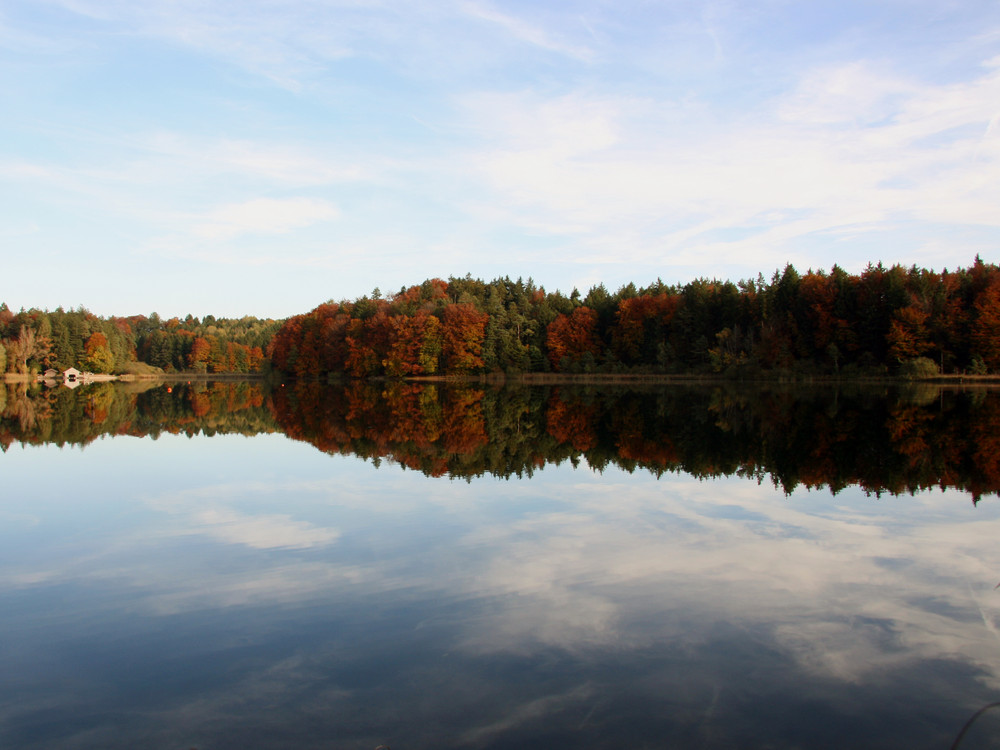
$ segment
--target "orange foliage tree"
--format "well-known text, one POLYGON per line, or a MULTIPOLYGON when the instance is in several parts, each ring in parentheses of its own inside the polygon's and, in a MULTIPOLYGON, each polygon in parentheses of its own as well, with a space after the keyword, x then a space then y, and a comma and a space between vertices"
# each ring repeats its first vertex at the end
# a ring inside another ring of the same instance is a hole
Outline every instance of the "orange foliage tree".
POLYGON ((444 369, 448 372, 470 372, 483 367, 482 350, 488 316, 484 313, 477 311, 473 305, 466 303, 457 303, 446 306, 442 313, 441 353, 444 369))
POLYGON ((596 311, 586 306, 576 307, 570 314, 559 314, 547 327, 546 336, 548 355, 554 370, 561 370, 563 366, 580 361, 589 352, 596 362, 601 353, 600 341, 597 332, 598 317, 596 311))
POLYGON ((891 321, 887 339, 889 346, 889 356, 900 362, 919 356, 928 350, 931 346, 928 329, 926 323, 930 314, 915 299, 911 304, 896 310, 891 321))
POLYGON ((188 356, 188 366, 193 369, 207 369, 209 357, 211 353, 211 345, 209 341, 204 338, 199 336, 194 338, 190 352, 188 356))
POLYGON ((439 319, 420 310, 415 316, 399 315, 391 316, 388 320, 389 335, 387 356, 383 361, 384 373, 391 377, 401 377, 409 375, 429 375, 437 372, 442 345, 441 326, 439 319))
POLYGON ((989 284, 976 298, 973 304, 974 318, 970 334, 970 340, 973 354, 980 357, 991 371, 1000 370, 1000 277, 994 277, 989 284))

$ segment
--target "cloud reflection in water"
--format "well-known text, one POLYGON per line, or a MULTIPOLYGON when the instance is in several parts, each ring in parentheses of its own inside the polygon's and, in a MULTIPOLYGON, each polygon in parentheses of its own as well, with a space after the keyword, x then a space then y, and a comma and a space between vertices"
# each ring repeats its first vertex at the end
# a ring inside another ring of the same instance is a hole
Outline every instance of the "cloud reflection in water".
MULTIPOLYGON (((855 491, 792 494, 736 478, 707 481, 550 465, 529 480, 452 482, 321 453, 275 436, 249 441, 222 438, 145 442, 128 471, 146 472, 164 449, 182 463, 199 451, 203 468, 182 478, 163 475, 155 492, 114 491, 96 507, 89 524, 69 535, 57 522, 67 481, 51 471, 31 501, 9 503, 5 511, 39 517, 41 548, 0 572, 0 601, 6 645, 0 647, 3 738, 29 748, 99 741, 112 748, 144 735, 175 744, 257 741, 257 745, 455 747, 656 745, 722 747, 748 741, 780 747, 832 744, 876 747, 932 738, 947 743, 970 713, 1000 691, 1000 646, 994 625, 1000 615, 999 513, 990 500, 973 507, 964 494, 948 492, 875 500, 855 491), (44 732, 36 716, 44 709, 51 718, 44 732)), ((86 460, 113 465, 117 440, 89 447, 86 460)))

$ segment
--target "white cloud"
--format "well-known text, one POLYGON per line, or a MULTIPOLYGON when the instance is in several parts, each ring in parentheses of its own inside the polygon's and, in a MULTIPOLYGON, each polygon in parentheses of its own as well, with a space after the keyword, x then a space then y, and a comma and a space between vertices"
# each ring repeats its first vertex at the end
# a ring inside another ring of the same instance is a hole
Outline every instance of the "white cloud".
POLYGON ((47 181, 52 179, 57 176, 56 170, 40 164, 23 161, 9 161, 5 163, 0 163, 0 177, 16 180, 35 181, 47 181))
POLYGON ((798 124, 833 125, 839 124, 856 125, 876 124, 896 115, 900 99, 920 93, 918 85, 887 73, 879 72, 863 62, 857 61, 809 71, 801 77, 795 90, 780 101, 776 112, 781 119, 798 124))
POLYGON ((265 184, 299 187, 313 187, 375 179, 377 173, 377 162, 369 159, 364 165, 353 159, 348 159, 324 146, 309 147, 298 144, 261 140, 201 137, 174 132, 163 131, 136 139, 135 147, 139 155, 135 163, 135 173, 130 178, 139 178, 144 171, 179 181, 197 176, 203 179, 218 175, 257 180, 265 184))
POLYGON ((457 575, 451 585, 468 586, 466 594, 505 602, 471 627, 462 647, 474 652, 523 651, 540 642, 570 650, 598 643, 648 645, 646 639, 686 641, 699 636, 685 630, 683 611, 704 627, 715 621, 754 625, 774 623, 779 644, 809 669, 851 682, 876 669, 910 660, 960 657, 988 666, 997 645, 994 632, 977 619, 938 615, 937 610, 981 614, 992 623, 1000 609, 991 596, 996 556, 987 550, 999 522, 993 515, 971 520, 955 509, 959 493, 928 493, 866 507, 863 499, 848 506, 819 509, 804 495, 786 499, 742 481, 700 482, 681 477, 661 479, 656 487, 581 483, 564 488, 573 510, 527 516, 510 525, 479 528, 463 542, 476 551, 494 550, 476 576, 457 575), (876 633, 853 624, 857 617, 883 621, 896 631, 904 650, 885 653, 876 633), (657 622, 648 632, 636 623, 657 622))
MULTIPOLYGON (((531 93, 468 97, 464 103, 488 145, 476 150, 469 160, 498 195, 507 219, 533 231, 575 235, 582 248, 593 247, 593 258, 618 263, 635 259, 677 264, 679 252, 689 252, 707 264, 729 262, 770 249, 777 259, 818 235, 850 230, 867 232, 896 229, 903 220, 915 226, 932 222, 1000 228, 1000 141, 995 124, 1000 105, 1000 71, 988 64, 977 79, 955 84, 923 84, 878 71, 858 62, 804 73, 797 88, 725 123, 723 113, 710 107, 578 94, 548 100, 531 93), (719 242, 710 237, 717 230, 738 230, 747 236, 719 242)), ((969 257, 957 242, 954 251, 966 263, 969 257)))
POLYGON ((255 233, 282 234, 320 222, 332 221, 340 215, 338 209, 328 201, 307 198, 277 199, 260 198, 237 204, 230 204, 214 210, 194 227, 195 234, 206 239, 225 241, 242 235, 255 233))
MULTIPOLYGON (((329 545, 337 541, 341 535, 338 529, 320 526, 306 521, 296 520, 285 514, 250 514, 236 510, 235 504, 253 497, 275 491, 273 487, 258 483, 246 484, 232 483, 224 485, 211 485, 198 489, 157 497, 150 497, 145 501, 148 506, 178 519, 181 524, 167 527, 166 535, 187 534, 207 535, 227 544, 240 544, 259 549, 305 549, 329 545)), ((317 487, 315 492, 330 488, 317 487)))
POLYGON ((227 508, 207 508, 193 513, 192 522, 194 531, 203 531, 226 543, 236 543, 259 549, 299 549, 325 545, 335 542, 339 537, 339 532, 334 529, 320 528, 306 522, 293 520, 289 516, 272 514, 248 516, 227 508))
MULTIPOLYGON (((374 1, 233 2, 53 0, 41 9, 19 0, 3 17, 0 40, 34 51, 36 63, 9 93, 0 179, 17 198, 16 216, 38 226, 31 249, 59 256, 68 244, 122 269, 146 248, 161 247, 198 262, 205 280, 243 264, 249 290, 275 268, 337 268, 337 289, 314 294, 353 297, 373 287, 411 283, 432 266, 435 274, 531 275, 551 290, 590 280, 611 285, 656 277, 681 282, 698 275, 753 276, 785 265, 860 268, 869 260, 925 261, 933 267, 966 265, 998 238, 1000 189, 1000 90, 994 13, 983 7, 942 10, 943 24, 919 37, 913 27, 873 30, 868 16, 771 3, 750 8, 729 2, 609 5, 585 0, 556 7, 466 0, 391 5, 374 1), (941 56, 916 61, 914 51, 937 43, 941 56), (142 88, 146 76, 164 84, 142 88)), ((149 289, 160 309, 191 304, 168 283, 149 289)), ((18 290, 27 306, 52 298, 54 285, 29 282, 18 290)), ((279 313, 296 312, 301 302, 286 290, 279 313)))
POLYGON ((986 679, 1000 686, 995 660, 1000 603, 993 589, 1000 565, 995 546, 1000 520, 992 507, 971 508, 963 492, 924 492, 911 497, 865 500, 854 488, 833 499, 828 493, 796 492, 793 497, 742 479, 699 481, 681 474, 647 478, 606 471, 599 476, 551 466, 528 483, 446 483, 391 469, 373 490, 371 477, 292 481, 250 480, 165 492, 144 501, 156 516, 130 532, 84 539, 71 557, 40 554, 6 571, 2 586, 26 587, 54 581, 102 580, 143 592, 133 606, 167 614, 196 608, 298 602, 325 595, 349 603, 359 596, 405 595, 423 601, 462 600, 471 606, 455 625, 455 648, 467 653, 532 653, 547 646, 572 651, 596 648, 696 647, 705 630, 718 622, 772 634, 776 647, 811 672, 847 682, 919 660, 961 660, 982 668, 986 679), (287 554, 254 555, 248 568, 205 566, 204 560, 231 554, 233 543, 257 550, 287 550, 287 554), (332 515, 343 520, 355 548, 378 551, 370 557, 344 560, 336 545, 342 531, 318 520, 332 515), (194 555, 178 554, 175 539, 193 536, 219 541, 194 555), (882 633, 891 632, 900 648, 885 649, 882 633), (275 503, 294 512, 273 513, 275 503))

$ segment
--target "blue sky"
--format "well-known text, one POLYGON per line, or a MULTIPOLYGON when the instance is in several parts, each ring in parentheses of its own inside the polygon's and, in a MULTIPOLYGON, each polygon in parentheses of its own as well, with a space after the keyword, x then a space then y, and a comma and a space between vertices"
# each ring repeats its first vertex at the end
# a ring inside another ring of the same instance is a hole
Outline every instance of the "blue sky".
POLYGON ((84 305, 95 313, 288 317, 330 299, 356 298, 378 287, 386 294, 433 276, 530 277, 549 290, 718 278, 768 277, 780 267, 861 269, 870 261, 949 269, 1000 258, 1000 7, 994 0, 802 0, 618 2, 373 1, 7 0, 0 8, 0 298, 12 308, 84 305))

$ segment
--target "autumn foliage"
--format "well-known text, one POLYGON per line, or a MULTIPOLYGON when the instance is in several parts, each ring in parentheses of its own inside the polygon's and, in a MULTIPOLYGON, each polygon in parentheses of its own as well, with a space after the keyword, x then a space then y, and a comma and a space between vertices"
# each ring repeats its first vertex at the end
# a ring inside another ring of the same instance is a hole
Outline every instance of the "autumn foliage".
POLYGON ((447 295, 447 284, 439 280, 432 280, 404 291, 390 299, 366 298, 353 302, 327 303, 306 314, 290 318, 275 336, 270 348, 271 359, 277 369, 300 376, 316 376, 339 371, 357 378, 381 375, 401 377, 479 371, 483 366, 482 350, 488 316, 471 304, 451 301, 447 295))
POLYGON ((13 312, 0 302, 0 371, 24 374, 71 367, 108 372, 134 372, 139 363, 166 371, 255 372, 270 368, 295 377, 407 378, 429 376, 527 372, 675 374, 716 373, 740 377, 776 373, 784 377, 950 374, 1000 374, 1000 268, 976 258, 971 267, 941 271, 871 264, 854 275, 837 266, 800 274, 791 264, 771 276, 737 282, 701 278, 673 286, 660 280, 643 288, 629 284, 612 293, 599 284, 585 294, 548 292, 531 280, 500 278, 487 282, 471 278, 431 279, 384 297, 378 291, 354 300, 330 301, 286 320, 170 318, 164 321, 155 314, 103 319, 83 309, 13 312))
POLYGON ((73 367, 83 371, 107 373, 149 372, 151 367, 167 371, 185 371, 249 373, 259 371, 267 361, 264 352, 280 323, 248 317, 240 319, 216 319, 210 315, 200 320, 191 316, 161 320, 158 315, 102 318, 85 309, 45 311, 34 309, 13 314, 4 304, 0 304, 0 371, 37 372, 52 368, 58 371, 73 367))
POLYGON ((670 373, 711 372, 742 374, 777 372, 807 375, 903 375, 933 371, 944 373, 1000 373, 1000 269, 977 258, 971 268, 938 272, 899 266, 870 265, 856 275, 835 266, 830 272, 810 270, 802 276, 789 264, 768 282, 762 278, 738 283, 699 279, 682 286, 668 286, 659 281, 643 289, 630 284, 613 293, 597 285, 586 296, 549 293, 527 280, 432 279, 383 299, 380 295, 325 305, 287 320, 272 342, 270 353, 275 369, 297 376, 318 376, 336 372, 355 377, 403 377, 491 372, 605 372, 670 373))
POLYGON ((452 388, 438 390, 435 386, 395 383, 383 390, 363 381, 354 381, 345 388, 329 389, 317 383, 305 383, 294 389, 281 389, 274 394, 273 407, 276 418, 290 438, 308 441, 327 453, 359 455, 371 459, 388 459, 408 468, 439 476, 457 471, 486 448, 488 441, 482 405, 483 391, 474 389, 452 388))
POLYGON ((595 311, 585 306, 576 307, 570 314, 560 314, 547 328, 547 345, 548 353, 553 369, 560 370, 571 364, 581 362, 588 354, 593 363, 601 356, 601 347, 597 332, 597 315, 595 311))
POLYGON ((597 471, 610 464, 630 471, 641 469, 657 474, 682 471, 700 477, 739 475, 768 480, 790 493, 799 486, 836 491, 856 485, 868 492, 902 494, 935 487, 964 489, 975 498, 1000 492, 1000 398, 990 390, 964 390, 925 385, 888 392, 882 389, 832 394, 829 389, 759 389, 675 387, 650 391, 601 392, 577 387, 484 389, 465 385, 440 386, 398 382, 349 381, 342 387, 306 380, 273 394, 276 419, 288 436, 309 442, 324 452, 389 461, 434 476, 523 475, 552 463, 585 461, 597 471))

